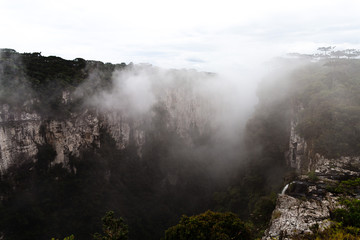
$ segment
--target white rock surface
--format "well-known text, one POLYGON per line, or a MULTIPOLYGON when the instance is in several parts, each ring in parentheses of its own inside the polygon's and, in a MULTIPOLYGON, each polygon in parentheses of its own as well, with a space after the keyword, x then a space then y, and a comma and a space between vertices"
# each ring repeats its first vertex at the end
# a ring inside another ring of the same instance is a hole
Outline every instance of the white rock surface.
POLYGON ((330 223, 328 220, 330 216, 330 210, 337 207, 337 202, 335 197, 330 192, 323 200, 307 199, 299 199, 285 194, 278 197, 276 208, 273 213, 271 223, 269 228, 266 232, 265 236, 262 240, 285 239, 291 239, 292 236, 301 234, 312 233, 313 227, 317 226, 321 229, 328 227, 330 223))

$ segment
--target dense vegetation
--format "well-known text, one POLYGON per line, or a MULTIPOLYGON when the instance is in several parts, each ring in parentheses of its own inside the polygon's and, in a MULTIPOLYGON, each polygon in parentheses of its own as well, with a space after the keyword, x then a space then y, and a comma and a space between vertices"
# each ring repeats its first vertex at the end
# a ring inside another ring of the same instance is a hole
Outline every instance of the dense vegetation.
MULTIPOLYGON (((43 115, 53 118, 62 117, 68 117, 69 113, 77 110, 81 105, 83 99, 74 99, 73 104, 66 106, 62 104, 62 94, 64 90, 73 90, 87 79, 93 80, 91 87, 86 88, 89 91, 94 91, 102 88, 111 87, 111 80, 112 72, 116 69, 123 69, 127 66, 125 63, 119 64, 106 64, 96 61, 86 61, 80 57, 73 60, 66 60, 59 57, 53 56, 46 57, 41 55, 41 53, 25 53, 21 54, 11 49, 1 49, 0 56, 0 103, 8 103, 13 107, 20 107, 31 101, 31 104, 26 104, 43 115), (96 82, 95 79, 101 79, 101 82, 96 82)), ((91 92, 86 93, 91 95, 91 92)))
POLYGON ((299 133, 312 145, 312 149, 314 153, 319 153, 328 157, 335 158, 342 156, 355 156, 360 155, 360 61, 352 59, 338 59, 330 61, 322 61, 314 63, 299 70, 294 73, 295 89, 296 100, 302 103, 304 109, 301 113, 298 128, 299 133))
POLYGON ((103 224, 102 229, 104 234, 96 233, 93 235, 94 240, 127 240, 128 238, 128 225, 125 224, 123 219, 121 218, 117 218, 114 216, 114 212, 110 211, 106 213, 106 214, 102 219, 103 224))
POLYGON ((245 223, 240 220, 235 214, 231 213, 215 213, 211 211, 208 211, 204 213, 196 216, 187 217, 189 216, 183 216, 178 224, 166 230, 165 235, 165 240, 215 240, 219 239, 224 240, 243 240, 250 239, 250 230, 246 227, 245 223))

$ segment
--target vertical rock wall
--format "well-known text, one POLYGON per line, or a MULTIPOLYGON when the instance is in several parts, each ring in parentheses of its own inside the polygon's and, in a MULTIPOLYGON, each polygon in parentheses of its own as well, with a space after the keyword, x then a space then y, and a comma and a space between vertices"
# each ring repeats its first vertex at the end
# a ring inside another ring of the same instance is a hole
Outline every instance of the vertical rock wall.
POLYGON ((8 104, 0 105, 0 171, 1 173, 14 164, 20 164, 14 160, 19 160, 21 161, 32 158, 38 153, 37 145, 44 143, 44 139, 39 135, 41 124, 40 116, 34 113, 30 113, 21 111, 12 111, 8 104))
MULTIPOLYGON (((141 149, 146 140, 146 131, 153 127, 152 124, 153 119, 157 113, 151 111, 136 118, 128 116, 126 113, 119 111, 101 110, 97 108, 90 109, 86 108, 78 112, 72 114, 67 118, 62 120, 48 119, 34 112, 32 112, 26 107, 19 109, 12 109, 7 103, 0 106, 0 172, 2 173, 12 165, 20 164, 24 161, 35 161, 39 146, 46 143, 52 145, 57 154, 53 163, 63 163, 66 167, 70 155, 79 156, 80 152, 87 148, 100 147, 100 129, 106 129, 110 135, 115 141, 118 149, 124 149, 131 144, 137 145, 139 157, 141 155, 141 149)), ((162 106, 168 115, 166 122, 166 127, 172 129, 190 145, 195 127, 199 134, 205 131, 205 127, 211 113, 204 100, 193 94, 185 89, 166 89, 163 94, 159 96, 158 105, 162 106)), ((68 90, 62 94, 62 105, 72 104, 71 94, 68 90)))
POLYGON ((297 110, 295 116, 291 124, 291 132, 289 142, 289 150, 286 155, 287 165, 298 173, 297 180, 288 184, 286 191, 278 196, 277 203, 270 222, 269 227, 266 231, 263 240, 284 239, 291 239, 295 236, 300 237, 305 234, 310 234, 316 229, 322 230, 331 225, 329 220, 331 211, 340 206, 338 202, 339 196, 338 194, 330 192, 328 186, 334 185, 338 184, 340 180, 347 179, 351 177, 360 177, 360 157, 349 157, 345 156, 335 159, 328 159, 318 154, 309 154, 310 149, 305 140, 296 133, 297 118, 296 117, 299 112, 297 110))

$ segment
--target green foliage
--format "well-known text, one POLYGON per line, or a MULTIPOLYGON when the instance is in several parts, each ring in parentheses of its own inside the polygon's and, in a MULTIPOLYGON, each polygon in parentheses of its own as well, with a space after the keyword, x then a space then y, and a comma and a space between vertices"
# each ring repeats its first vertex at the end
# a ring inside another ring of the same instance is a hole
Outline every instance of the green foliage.
POLYGON ((111 87, 111 77, 114 69, 121 69, 126 67, 125 63, 116 65, 110 64, 105 64, 101 62, 87 61, 81 58, 77 58, 73 60, 66 60, 59 57, 52 56, 46 57, 41 55, 41 53, 25 53, 21 54, 11 50, 6 49, 2 51, 0 62, 0 103, 7 103, 14 107, 23 107, 27 101, 27 107, 32 109, 44 116, 55 118, 66 118, 76 109, 83 99, 75 99, 72 103, 67 105, 62 102, 62 94, 64 90, 72 90, 85 82, 86 78, 92 85, 86 90, 93 92, 97 89, 111 87), (93 81, 96 78, 102 81, 93 81))
POLYGON ((354 178, 352 179, 344 180, 337 184, 333 184, 328 186, 328 191, 336 193, 351 195, 353 195, 360 191, 360 178, 354 178))
POLYGON ((26 53, 22 55, 22 61, 25 67, 25 71, 30 81, 35 89, 40 89, 42 85, 49 87, 51 83, 55 83, 54 88, 56 85, 61 86, 66 86, 70 85, 75 86, 82 82, 86 77, 86 73, 82 70, 86 67, 86 62, 84 59, 78 58, 72 61, 53 56, 45 57, 38 53, 26 53))
POLYGON ((350 226, 358 228, 360 228, 360 200, 354 199, 345 199, 340 203, 346 207, 344 208, 340 208, 333 211, 332 215, 332 219, 336 221, 341 223, 342 225, 346 227, 350 226))
POLYGON ((228 188, 227 191, 221 192, 216 192, 213 196, 215 204, 214 209, 218 211, 230 211, 239 215, 244 220, 251 222, 254 226, 254 230, 261 235, 265 229, 271 217, 272 212, 275 207, 277 195, 269 189, 262 186, 266 186, 266 178, 263 176, 259 176, 253 172, 249 172, 249 175, 245 177, 241 175, 233 184, 233 186, 228 188))
MULTIPOLYGON (((286 151, 287 146, 283 143, 282 138, 288 140, 289 129, 283 126, 289 126, 290 119, 298 116, 297 132, 307 141, 309 149, 312 153, 319 153, 330 158, 337 158, 341 156, 355 156, 360 155, 360 59, 344 59, 333 64, 334 60, 323 60, 315 62, 303 61, 293 63, 289 60, 282 64, 285 73, 271 76, 260 85, 258 93, 260 101, 253 118, 248 122, 246 139, 250 150, 255 145, 261 145, 260 155, 273 153, 278 149, 286 151)), ((267 158, 274 163, 274 159, 267 158)))
POLYGON ((296 240, 325 240, 323 239, 330 240, 359 240, 360 238, 360 228, 350 227, 345 227, 343 226, 339 223, 333 223, 331 227, 328 228, 323 231, 315 231, 315 234, 308 234, 294 237, 293 239, 296 240))
POLYGON ((268 226, 269 219, 275 207, 276 203, 277 195, 274 193, 269 195, 260 197, 255 203, 251 214, 251 219, 252 223, 260 229, 263 230, 268 226))
POLYGON ((103 224, 102 228, 103 232, 103 235, 96 233, 93 235, 94 240, 127 240, 128 238, 128 226, 123 222, 125 221, 121 218, 115 218, 114 216, 114 212, 110 211, 106 213, 106 214, 102 219, 103 224))
POLYGON ((64 240, 75 240, 75 239, 74 235, 70 235, 70 236, 64 238, 64 240))
MULTIPOLYGON (((66 237, 62 240, 75 240, 75 239, 74 235, 71 235, 66 237)), ((51 238, 51 240, 60 240, 58 238, 54 239, 56 238, 51 238)))
POLYGON ((360 178, 355 178, 357 179, 352 179, 344 181, 343 180, 335 190, 337 192, 345 193, 350 194, 354 194, 354 192, 360 188, 360 178))
POLYGON ((217 212, 208 211, 204 213, 199 215, 188 217, 184 215, 178 224, 174 226, 169 228, 165 233, 165 240, 228 240, 232 239, 237 240, 244 239, 250 239, 250 232, 245 223, 240 220, 237 215, 229 212, 225 213, 221 213, 217 212))
POLYGON ((280 218, 281 214, 282 213, 278 210, 274 210, 272 214, 272 216, 271 220, 274 220, 280 218))
POLYGON ((309 173, 307 174, 310 181, 314 181, 314 182, 318 181, 318 177, 316 173, 314 172, 316 171, 309 171, 311 172, 307 172, 309 173))
POLYGON ((354 156, 360 154, 360 97, 360 73, 359 68, 360 64, 359 60, 354 59, 352 60, 344 60, 341 65, 329 66, 327 61, 323 61, 319 63, 312 63, 305 67, 298 69, 292 78, 294 93, 294 97, 303 104, 304 108, 300 115, 297 131, 309 142, 313 152, 322 154, 327 157, 334 158, 342 156, 354 156))

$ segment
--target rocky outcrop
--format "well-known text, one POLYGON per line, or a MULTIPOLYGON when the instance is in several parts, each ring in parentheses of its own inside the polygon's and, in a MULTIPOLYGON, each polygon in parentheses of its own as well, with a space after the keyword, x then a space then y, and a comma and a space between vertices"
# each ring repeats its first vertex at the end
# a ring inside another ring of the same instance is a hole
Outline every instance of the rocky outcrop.
POLYGON ((328 159, 321 157, 315 166, 315 171, 311 172, 307 175, 298 175, 297 180, 288 184, 283 194, 279 194, 275 210, 273 212, 271 221, 263 239, 269 240, 276 239, 292 239, 292 237, 311 233, 315 230, 322 230, 330 225, 330 213, 335 209, 341 207, 338 200, 341 194, 331 192, 331 186, 337 186, 341 180, 347 179, 360 176, 360 169, 358 165, 360 162, 360 157, 344 157, 337 159, 328 159))
POLYGON ((360 156, 354 157, 341 157, 337 159, 328 159, 323 156, 316 154, 314 158, 315 166, 314 164, 313 170, 316 174, 316 175, 324 177, 329 179, 338 180, 347 179, 350 177, 360 177, 360 156))
POLYGON ((297 180, 286 185, 282 193, 278 195, 276 206, 273 212, 269 227, 266 231, 263 240, 284 239, 291 239, 295 236, 300 237, 305 234, 311 234, 315 230, 322 230, 330 226, 330 213, 335 209, 341 207, 338 200, 341 195, 337 193, 331 192, 331 186, 337 186, 341 180, 345 180, 351 178, 360 177, 360 157, 340 157, 336 159, 329 159, 319 154, 310 154, 310 150, 306 141, 295 132, 297 122, 296 119, 291 122, 291 131, 289 145, 289 150, 286 155, 287 165, 298 173, 297 180))
POLYGON ((299 180, 292 182, 287 185, 287 189, 283 194, 279 194, 277 201, 276 207, 272 214, 270 225, 265 234, 264 240, 281 239, 292 239, 292 237, 311 233, 315 230, 322 230, 330 226, 330 222, 329 220, 331 211, 339 207, 338 198, 340 197, 328 191, 328 186, 334 181, 323 178, 315 181, 308 178, 308 176, 299 176, 299 180))
POLYGON ((267 236, 263 239, 291 239, 291 236, 302 234, 311 233, 314 228, 319 229, 317 228, 323 229, 329 226, 330 222, 327 220, 330 215, 330 209, 334 204, 330 196, 320 201, 313 199, 306 200, 304 201, 294 197, 285 194, 283 195, 279 195, 276 210, 273 212, 272 217, 271 225, 266 234, 267 236))

